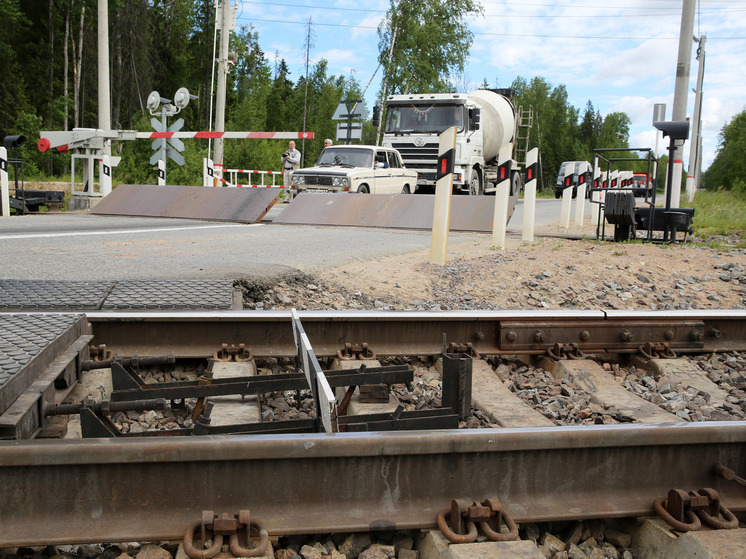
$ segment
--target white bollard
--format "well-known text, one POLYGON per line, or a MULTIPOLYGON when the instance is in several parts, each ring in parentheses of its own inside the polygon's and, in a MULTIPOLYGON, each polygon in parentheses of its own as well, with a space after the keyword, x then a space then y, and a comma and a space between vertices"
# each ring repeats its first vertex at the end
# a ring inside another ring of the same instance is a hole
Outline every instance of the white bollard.
POLYGON ((452 127, 440 134, 439 143, 438 174, 441 175, 436 182, 431 243, 430 264, 436 264, 445 265, 447 260, 447 249, 453 185, 453 164, 455 156, 455 148, 457 131, 456 127, 452 127), (441 173, 441 169, 445 169, 445 174, 441 173))
POLYGON ((528 152, 526 160, 526 183, 524 189, 524 205, 522 235, 523 241, 533 242, 534 238, 535 218, 536 192, 536 181, 538 153, 538 148, 534 148, 528 152))
MULTIPOLYGON (((601 170, 598 166, 598 158, 596 157, 594 161, 593 187, 596 188, 600 187, 602 183, 602 175, 601 170)), ((600 206, 595 203, 591 203, 591 221, 593 225, 597 225, 598 221, 600 206)), ((591 201, 600 201, 600 191, 592 191, 591 196, 591 201)))
POLYGON ((112 189, 112 176, 110 158, 108 155, 103 155, 100 164, 99 174, 100 188, 101 195, 104 197, 111 193, 112 189))
POLYGON ((575 223, 577 227, 582 227, 583 225, 585 209, 586 191, 587 186, 585 183, 578 186, 576 201, 575 219, 575 223))
POLYGON ((159 160, 158 163, 157 176, 158 174, 158 185, 163 187, 166 183, 166 166, 164 160, 159 160))
POLYGON ((7 158, 7 149, 4 147, 0 147, 0 208, 2 211, 2 217, 10 217, 9 194, 9 188, 7 167, 8 163, 7 158))
POLYGON ((570 223, 570 218, 572 199, 572 185, 564 189, 562 193, 562 200, 559 225, 565 229, 569 229, 570 223))
POLYGON ((510 181, 503 181, 497 186, 495 194, 495 204, 493 218, 493 229, 492 244, 499 249, 505 249, 506 232, 507 226, 508 211, 510 188, 510 181))
POLYGON ((493 217, 493 224, 492 245, 500 249, 504 249, 505 245, 508 214, 509 199, 511 178, 511 159, 512 146, 508 145, 500 149, 498 156, 498 177, 503 179, 496 185, 494 210, 493 217))

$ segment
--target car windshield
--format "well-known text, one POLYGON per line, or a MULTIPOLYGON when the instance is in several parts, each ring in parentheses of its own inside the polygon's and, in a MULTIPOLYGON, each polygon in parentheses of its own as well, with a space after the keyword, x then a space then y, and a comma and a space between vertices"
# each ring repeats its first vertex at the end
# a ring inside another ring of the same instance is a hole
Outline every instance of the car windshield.
POLYGON ((340 147, 333 147, 323 150, 316 165, 323 166, 335 166, 372 167, 373 155, 373 151, 371 150, 340 147))
POLYGON ((402 133, 441 133, 452 126, 456 126, 459 132, 463 131, 465 109, 463 105, 446 105, 426 104, 414 105, 407 106, 397 105, 389 106, 387 110, 385 133, 391 134, 402 133))

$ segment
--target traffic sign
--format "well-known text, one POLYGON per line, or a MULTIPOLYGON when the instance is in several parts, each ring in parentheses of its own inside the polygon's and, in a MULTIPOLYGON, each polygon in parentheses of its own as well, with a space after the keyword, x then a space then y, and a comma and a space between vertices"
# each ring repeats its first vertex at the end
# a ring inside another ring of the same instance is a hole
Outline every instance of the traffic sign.
POLYGON ((365 119, 368 119, 368 112, 362 100, 342 100, 339 104, 332 117, 332 120, 365 119))
POLYGON ((362 140, 362 123, 351 122, 353 123, 338 123, 336 133, 336 141, 344 141, 348 140, 348 127, 349 129, 349 140, 362 140))

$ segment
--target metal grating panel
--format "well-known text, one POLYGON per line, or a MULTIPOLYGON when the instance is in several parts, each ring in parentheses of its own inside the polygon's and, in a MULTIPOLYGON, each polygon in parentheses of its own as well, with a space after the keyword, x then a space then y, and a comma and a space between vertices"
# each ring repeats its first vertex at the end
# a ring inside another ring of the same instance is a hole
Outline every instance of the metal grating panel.
POLYGON ((86 321, 81 314, 30 315, 0 314, 0 413, 2 413, 35 378, 34 374, 40 373, 56 357, 57 351, 64 351, 70 343, 84 333, 86 321))
POLYGON ((232 306, 232 282, 228 280, 131 280, 133 281, 118 281, 103 304, 102 309, 111 310, 221 310, 230 310, 232 306))
POLYGON ((107 281, 95 281, 91 282, 79 281, 16 280, 0 280, 0 310, 5 311, 20 310, 24 311, 45 310, 65 311, 69 310, 76 311, 97 309, 105 297, 112 283, 107 281))

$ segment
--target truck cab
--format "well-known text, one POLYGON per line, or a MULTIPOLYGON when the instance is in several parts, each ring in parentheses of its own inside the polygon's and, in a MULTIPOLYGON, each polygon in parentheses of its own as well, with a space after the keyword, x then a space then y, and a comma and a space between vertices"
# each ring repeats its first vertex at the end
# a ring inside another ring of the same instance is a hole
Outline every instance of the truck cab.
MULTIPOLYGON (((474 195, 494 192, 498 181, 498 156, 503 146, 508 148, 505 163, 510 164, 515 126, 515 109, 508 98, 490 90, 477 90, 468 94, 458 93, 442 93, 391 95, 386 102, 386 116, 384 126, 383 145, 398 149, 407 167, 418 172, 417 191, 432 192, 436 181, 439 144, 439 135, 451 127, 456 127, 457 134, 454 158, 453 190, 474 195)), ((511 194, 517 196, 522 183, 517 165, 513 161, 511 177, 511 194)))

